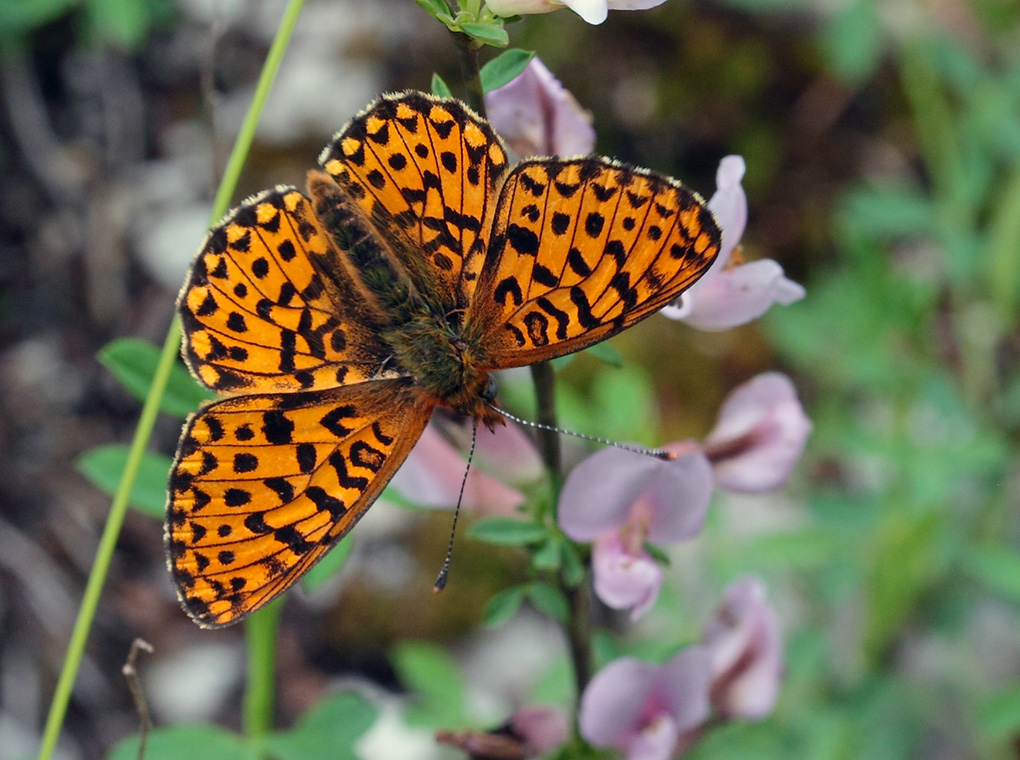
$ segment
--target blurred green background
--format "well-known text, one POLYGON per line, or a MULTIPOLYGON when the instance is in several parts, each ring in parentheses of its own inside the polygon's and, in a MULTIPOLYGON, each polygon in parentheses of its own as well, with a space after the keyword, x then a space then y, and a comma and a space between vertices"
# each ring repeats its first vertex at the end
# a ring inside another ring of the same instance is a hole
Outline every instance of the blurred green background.
MULTIPOLYGON (((1013 0, 670 0, 652 12, 612 13, 604 26, 590 27, 566 10, 509 25, 512 45, 534 50, 594 117, 599 152, 677 176, 709 197, 719 159, 734 152, 746 157, 750 217, 744 244, 747 258, 774 258, 809 292, 805 300, 731 332, 707 334, 655 317, 614 341, 626 361, 620 370, 583 356, 560 375, 565 418, 576 429, 654 443, 707 433, 724 394, 757 372, 781 368, 793 377, 816 430, 787 489, 771 497, 716 497, 705 536, 677 550, 660 607, 629 636, 633 651, 663 654, 699 630, 728 580, 745 571, 763 575, 783 619, 788 673, 779 707, 770 720, 712 730, 691 755, 701 758, 1010 758, 1020 754, 1020 551, 1018 525, 1020 388, 1020 5, 1013 0)), ((28 756, 39 732, 108 503, 71 465, 85 450, 129 438, 139 406, 94 358, 108 340, 131 336, 161 344, 185 270, 204 233, 211 197, 284 4, 198 0, 0 0, 0 680, 0 758, 28 756)), ((340 583, 286 608, 281 646, 279 722, 286 726, 327 689, 355 675, 392 690, 422 691, 430 681, 411 639, 437 641, 460 663, 465 691, 487 693, 491 710, 558 693, 558 633, 536 617, 506 641, 477 634, 482 603, 524 572, 516 554, 461 541, 450 590, 437 601, 429 591, 447 539, 448 517, 415 515, 414 532, 398 527, 410 513, 380 509, 340 583), (507 686, 507 670, 537 658, 530 683, 507 686)), ((201 632, 179 611, 165 574, 159 521, 136 513, 128 519, 67 722, 61 757, 100 758, 137 723, 121 670, 132 637, 142 635, 157 647, 141 669, 159 723, 200 719, 237 726, 242 631, 201 632)), ((454 85, 459 71, 451 38, 409 0, 308 0, 241 183, 244 194, 281 182, 300 184, 328 136, 381 91, 428 87, 434 70, 454 85)), ((158 423, 153 450, 172 454, 181 423, 167 416, 158 423)), ((431 757, 406 748, 363 757, 431 757)), ((457 722, 463 714, 439 710, 432 718, 457 722)), ((462 697, 433 693, 433 705, 462 697)))

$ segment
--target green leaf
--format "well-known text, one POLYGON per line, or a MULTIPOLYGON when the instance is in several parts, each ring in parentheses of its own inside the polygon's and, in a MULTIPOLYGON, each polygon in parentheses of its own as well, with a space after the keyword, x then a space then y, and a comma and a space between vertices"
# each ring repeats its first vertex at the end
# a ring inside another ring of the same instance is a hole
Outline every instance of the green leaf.
POLYGON ((509 43, 509 38, 507 33, 500 23, 496 22, 489 24, 474 22, 460 22, 459 29, 464 33, 489 45, 499 47, 506 47, 509 43))
POLYGON ((591 346, 585 352, 604 363, 612 367, 618 368, 622 367, 624 363, 622 355, 619 352, 611 343, 604 341, 591 346))
POLYGON ((476 521, 468 528, 467 535, 473 539, 495 544, 511 546, 523 546, 541 541, 547 537, 547 530, 540 525, 511 518, 494 517, 476 521))
POLYGON ((440 97, 444 97, 448 98, 452 97, 452 92, 447 84, 437 73, 433 73, 431 83, 431 89, 432 93, 440 97))
POLYGON ((127 51, 137 50, 144 43, 152 24, 152 15, 149 2, 142 0, 86 0, 86 23, 99 40, 116 45, 127 51))
POLYGON ((353 546, 353 535, 348 535, 335 546, 318 562, 302 576, 301 582, 306 592, 311 592, 318 588, 337 572, 344 565, 350 554, 353 546))
MULTIPOLYGON (((229 758, 233 760, 260 760, 260 754, 250 747, 240 736, 216 727, 201 725, 182 725, 150 730, 147 739, 145 760, 193 760, 197 758, 229 758)), ((138 736, 131 736, 118 743, 107 756, 107 760, 138 760, 138 736)))
POLYGON ((405 641, 397 644, 392 652, 391 661, 401 683, 418 698, 407 710, 408 721, 418 725, 456 725, 462 722, 465 702, 465 688, 463 678, 455 662, 442 648, 429 642, 405 641))
POLYGON ((980 708, 978 723, 979 730, 983 738, 990 742, 1005 740, 1015 736, 1020 728, 1020 683, 1011 686, 988 699, 980 708))
MULTIPOLYGON (((137 400, 144 401, 153 378, 161 351, 149 342, 131 338, 122 338, 110 342, 99 351, 98 358, 137 400)), ((172 369, 160 407, 161 411, 172 416, 183 418, 196 411, 200 404, 217 397, 197 384, 180 363, 172 369)))
POLYGON ((646 541, 642 544, 645 550, 657 563, 668 567, 671 563, 671 557, 666 549, 650 543, 646 541))
POLYGON ((526 587, 522 586, 516 586, 498 593, 493 596, 485 603, 483 611, 483 625, 487 627, 497 627, 508 621, 517 611, 524 599, 526 587))
POLYGON ((1005 546, 988 546, 973 549, 963 558, 963 565, 968 575, 986 587, 1016 603, 1020 603, 1020 553, 1005 546))
POLYGON ((12 38, 24 35, 64 15, 79 4, 79 0, 4 0, 0 5, 0 37, 12 38))
POLYGON ((428 13, 434 17, 438 18, 442 15, 451 16, 452 12, 448 4, 443 0, 415 0, 417 4, 421 7, 428 13))
POLYGON ((535 51, 530 51, 514 48, 503 52, 485 64, 480 71, 480 76, 483 92, 487 93, 497 89, 509 83, 521 74, 535 55, 535 51))
POLYGON ((830 69, 841 79, 852 84, 861 82, 870 76, 878 65, 883 49, 881 27, 874 0, 853 0, 842 7, 823 29, 820 48, 828 60, 830 69))
POLYGON ((559 590, 545 583, 537 582, 529 585, 527 592, 528 597, 537 609, 556 620, 562 623, 566 622, 569 616, 569 604, 565 595, 559 590))
MULTIPOLYGON (((337 760, 359 760, 354 750, 354 743, 375 723, 378 710, 359 694, 349 691, 326 697, 304 714, 294 728, 288 731, 273 733, 265 739, 265 746, 269 753, 280 760, 319 760, 326 757, 337 760)), ((214 757, 210 753, 203 757, 214 757)))
MULTIPOLYGON (((172 460, 167 456, 152 452, 144 452, 130 498, 130 504, 141 512, 163 520, 167 499, 167 486, 172 460)), ((123 445, 113 444, 94 448, 87 451, 77 460, 76 467, 97 489, 112 497, 116 491, 127 462, 129 448, 123 445)))
POLYGON ((534 552, 531 559, 532 565, 536 570, 545 571, 553 571, 559 569, 561 559, 561 555, 559 547, 560 541, 552 539, 546 539, 534 552))
POLYGON ((585 580, 586 572, 585 567, 574 544, 563 540, 559 545, 562 556, 562 576, 565 583, 572 588, 578 586, 585 580))

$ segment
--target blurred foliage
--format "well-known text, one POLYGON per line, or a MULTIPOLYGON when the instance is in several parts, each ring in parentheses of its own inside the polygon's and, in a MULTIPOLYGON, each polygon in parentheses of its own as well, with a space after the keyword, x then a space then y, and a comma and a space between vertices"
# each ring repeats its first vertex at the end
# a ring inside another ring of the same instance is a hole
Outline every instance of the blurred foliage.
POLYGON ((26 44, 30 35, 42 27, 68 16, 73 16, 79 27, 82 40, 91 45, 112 45, 128 51, 136 51, 154 29, 170 21, 174 13, 173 0, 4 0, 0 5, 0 47, 20 47, 26 44))

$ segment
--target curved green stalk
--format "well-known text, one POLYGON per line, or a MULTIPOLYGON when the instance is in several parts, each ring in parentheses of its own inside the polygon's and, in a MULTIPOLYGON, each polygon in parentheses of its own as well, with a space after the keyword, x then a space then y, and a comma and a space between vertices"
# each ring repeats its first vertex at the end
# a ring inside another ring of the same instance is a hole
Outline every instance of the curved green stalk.
POLYGON ((277 637, 282 601, 278 600, 259 610, 245 620, 245 632, 248 651, 248 673, 243 704, 243 729, 245 734, 253 743, 257 751, 261 752, 261 742, 273 727, 276 650, 277 637))
MULTIPOLYGON (((180 328, 176 317, 169 328, 155 373, 134 434, 124 472, 113 500, 86 587, 47 719, 38 756, 39 760, 49 760, 57 743, 94 616, 128 506, 129 497, 155 422, 170 373, 180 349, 180 328)), ((226 212, 251 145, 259 118, 304 0, 290 0, 260 76, 252 102, 234 146, 214 201, 211 218, 213 224, 226 212)))

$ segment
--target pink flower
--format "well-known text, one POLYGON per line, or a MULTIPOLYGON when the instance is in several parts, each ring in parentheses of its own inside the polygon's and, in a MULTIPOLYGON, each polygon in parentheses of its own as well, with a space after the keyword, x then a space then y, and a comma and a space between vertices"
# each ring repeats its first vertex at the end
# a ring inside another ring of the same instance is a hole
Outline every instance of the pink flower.
MULTIPOLYGON (((542 476, 541 460, 530 438, 515 424, 509 423, 493 432, 483 427, 478 428, 474 460, 465 485, 463 507, 488 515, 513 515, 525 500, 523 493, 512 486, 533 482, 542 476), (500 474, 498 479, 490 475, 486 471, 500 474)), ((470 445, 471 429, 437 414, 426 428, 412 452, 390 482, 390 486, 405 499, 419 506, 442 509, 454 509, 466 468, 466 452, 470 445)))
POLYGON ((622 751, 626 760, 666 760, 672 756, 679 737, 703 724, 709 714, 709 688, 711 673, 711 657, 706 647, 694 646, 684 650, 663 665, 648 664, 631 657, 621 658, 609 664, 592 678, 580 699, 579 726, 582 737, 593 746, 603 748, 613 747, 622 751))
POLYGON ((802 286, 786 278, 780 265, 771 258, 733 265, 730 257, 738 245, 747 222, 747 203, 741 180, 745 172, 745 162, 741 156, 728 156, 721 161, 717 174, 717 190, 708 204, 722 230, 722 243, 719 256, 705 275, 675 301, 661 311, 668 318, 684 321, 694 327, 705 330, 724 330, 747 323, 761 316, 775 303, 788 305, 804 297, 805 291, 802 286))
POLYGON ((642 10, 661 5, 666 0, 564 0, 560 1, 556 0, 486 0, 486 5, 495 15, 503 17, 551 12, 567 6, 590 24, 601 24, 607 19, 609 9, 620 10, 642 10))
POLYGON ((688 445, 679 444, 671 448, 678 458, 666 461, 614 448, 603 449, 580 463, 567 477, 559 500, 558 521, 563 533, 577 542, 593 542, 594 589, 606 605, 616 609, 631 609, 631 619, 636 619, 649 610, 657 597, 662 581, 661 570, 643 546, 645 542, 672 543, 693 537, 702 530, 712 489, 711 468, 707 458, 688 445))
POLYGON ((611 532, 596 540, 592 550, 594 589, 598 597, 608 606, 615 609, 631 609, 631 620, 636 620, 645 614, 654 604, 662 587, 663 575, 660 565, 642 548, 635 550, 626 548, 619 532, 611 532))
POLYGON ((788 377, 780 373, 771 372, 758 375, 732 391, 723 404, 715 427, 705 440, 702 447, 712 464, 716 485, 727 490, 746 492, 771 491, 783 485, 801 455, 812 426, 797 397, 795 387, 788 377))
POLYGON ((440 743, 456 747, 467 753, 469 758, 480 760, 496 760, 500 758, 512 758, 523 760, 546 755, 564 744, 569 736, 569 727, 566 715, 560 710, 549 707, 524 707, 515 712, 507 723, 490 732, 470 731, 460 733, 446 730, 436 731, 436 740, 440 743))
POLYGON ((783 668, 782 645, 778 616, 766 599, 766 590, 762 580, 752 577, 743 577, 726 588, 722 605, 704 630, 703 639, 711 655, 712 684, 711 689, 711 703, 720 717, 760 720, 771 714, 777 701, 783 668))
POLYGON ((590 115, 548 70, 538 57, 534 57, 522 73, 508 84, 484 95, 489 122, 521 159, 533 156, 571 156, 590 153, 594 148, 595 134, 590 115))

